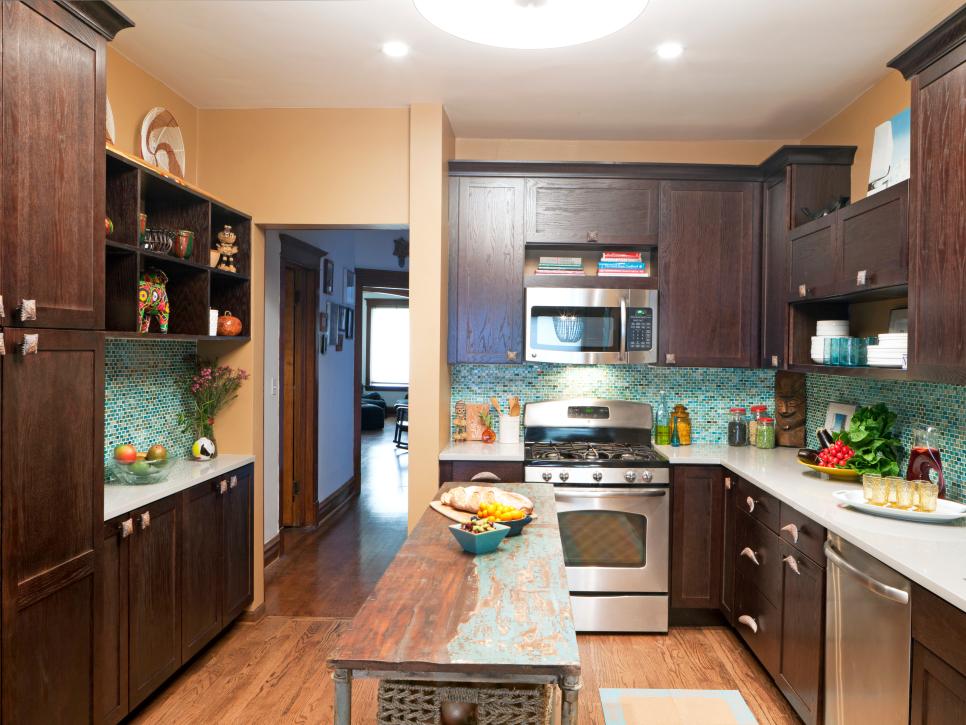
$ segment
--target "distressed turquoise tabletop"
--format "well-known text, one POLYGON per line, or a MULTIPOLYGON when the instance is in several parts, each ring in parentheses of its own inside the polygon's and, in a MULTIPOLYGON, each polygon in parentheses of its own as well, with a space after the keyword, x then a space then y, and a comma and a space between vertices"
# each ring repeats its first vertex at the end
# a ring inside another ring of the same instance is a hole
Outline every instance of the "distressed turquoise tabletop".
MULTIPOLYGON (((501 488, 523 494, 534 502, 537 519, 525 528, 521 536, 505 539, 494 553, 475 557, 464 552, 446 527, 454 522, 428 508, 373 592, 337 644, 329 660, 330 667, 387 671, 579 675, 580 665, 552 489, 550 484, 499 484, 501 488)), ((440 492, 457 484, 447 484, 440 492)))

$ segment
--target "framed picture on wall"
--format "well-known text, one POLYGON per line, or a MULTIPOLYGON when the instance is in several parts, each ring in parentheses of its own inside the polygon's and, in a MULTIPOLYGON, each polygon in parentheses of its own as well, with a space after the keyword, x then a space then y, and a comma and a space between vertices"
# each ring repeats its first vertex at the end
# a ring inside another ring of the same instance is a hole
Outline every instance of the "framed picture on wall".
POLYGON ((354 309, 350 308, 346 308, 346 317, 345 338, 348 340, 352 340, 354 335, 355 318, 354 313, 354 309))
POLYGON ((320 336, 320 354, 322 355, 326 354, 327 346, 327 336, 328 335, 324 334, 320 336))
POLYGON ((334 346, 339 332, 339 316, 340 306, 336 303, 329 302, 327 305, 328 340, 330 345, 334 346))
POLYGON ((330 259, 323 259, 323 293, 327 295, 332 295, 334 290, 334 285, 335 267, 334 262, 330 259))
POLYGON ((354 307, 355 301, 355 295, 356 291, 355 286, 355 275, 354 270, 348 268, 344 270, 344 290, 343 301, 347 306, 354 307))
POLYGON ((319 330, 323 335, 327 333, 328 327, 328 310, 322 310, 319 314, 319 330))
POLYGON ((341 352, 343 348, 343 342, 344 338, 343 334, 339 333, 335 344, 335 348, 336 352, 341 352))

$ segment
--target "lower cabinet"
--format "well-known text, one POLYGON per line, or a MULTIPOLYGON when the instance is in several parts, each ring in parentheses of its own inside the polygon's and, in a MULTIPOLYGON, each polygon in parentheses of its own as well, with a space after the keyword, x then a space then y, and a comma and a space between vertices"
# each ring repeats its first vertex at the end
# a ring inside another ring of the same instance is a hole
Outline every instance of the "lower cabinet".
POLYGON ((722 535, 725 494, 723 470, 717 466, 678 466, 673 469, 672 486, 670 607, 686 609, 720 609, 722 586, 722 535))
POLYGON ((249 465, 105 523, 100 560, 100 603, 97 629, 95 722, 114 724, 123 718, 226 627, 250 604, 253 594, 253 467, 249 465))
POLYGON ((918 585, 914 585, 912 600, 912 620, 911 725, 959 725, 966 722, 966 614, 918 585))
POLYGON ((497 477, 501 482, 522 482, 524 477, 524 466, 522 462, 510 461, 457 461, 439 461, 439 484, 455 481, 464 482, 470 481, 479 474, 490 473, 497 477))
POLYGON ((728 623, 734 626, 735 622, 734 610, 735 606, 735 564, 736 516, 737 482, 735 476, 726 470, 723 474, 724 498, 722 549, 722 576, 720 609, 728 623))

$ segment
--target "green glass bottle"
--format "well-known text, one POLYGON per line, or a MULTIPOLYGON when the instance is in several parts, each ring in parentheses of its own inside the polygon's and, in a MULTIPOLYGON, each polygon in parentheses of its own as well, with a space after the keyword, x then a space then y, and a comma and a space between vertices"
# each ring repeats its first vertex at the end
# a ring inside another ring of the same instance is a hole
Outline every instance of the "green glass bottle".
POLYGON ((670 413, 666 396, 666 392, 662 389, 660 396, 654 419, 654 423, 653 436, 655 445, 669 445, 671 441, 670 413))

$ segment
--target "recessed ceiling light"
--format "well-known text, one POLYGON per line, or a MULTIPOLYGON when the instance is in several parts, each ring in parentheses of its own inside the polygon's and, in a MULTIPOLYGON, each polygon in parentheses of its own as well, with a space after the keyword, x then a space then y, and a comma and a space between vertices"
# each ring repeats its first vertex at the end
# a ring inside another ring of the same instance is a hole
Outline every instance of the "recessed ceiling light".
POLYGON ((415 7, 429 22, 448 33, 466 40, 496 47, 522 49, 541 49, 571 46, 605 37, 625 27, 639 17, 648 4, 647 0, 506 0, 414 0, 415 7))
POLYGON ((386 55, 393 58, 402 58, 409 54, 410 50, 409 46, 405 43, 401 41, 387 41, 382 46, 382 52, 386 55))
POLYGON ((683 54, 684 48, 680 43, 671 41, 663 43, 657 47, 656 51, 659 57, 666 60, 676 59, 683 54))

